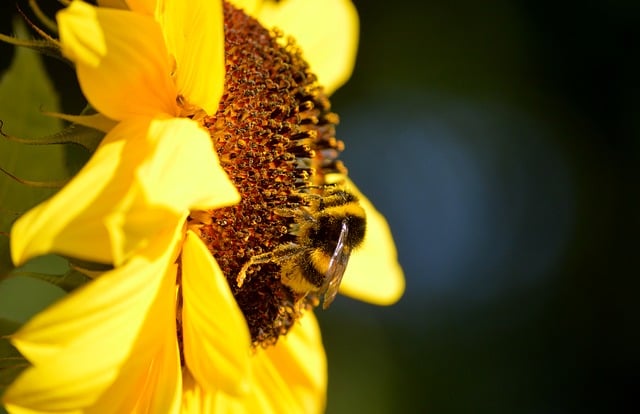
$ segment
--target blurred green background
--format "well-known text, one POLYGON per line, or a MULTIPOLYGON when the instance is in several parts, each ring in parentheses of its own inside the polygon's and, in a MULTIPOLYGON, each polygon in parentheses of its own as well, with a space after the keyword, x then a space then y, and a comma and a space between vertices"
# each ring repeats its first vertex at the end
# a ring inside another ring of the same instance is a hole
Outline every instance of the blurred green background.
MULTIPOLYGON (((339 297, 328 311, 319 312, 330 365, 328 413, 572 413, 635 412, 640 365, 638 295, 639 200, 637 184, 640 148, 639 61, 640 3, 636 1, 437 1, 355 2, 361 14, 361 45, 356 70, 350 82, 333 96, 333 108, 342 118, 337 134, 348 145, 343 157, 353 178, 390 221, 407 279, 407 293, 397 305, 385 309, 339 297)), ((70 95, 73 75, 47 59, 48 68, 57 75, 56 86, 64 92, 63 111, 79 111, 79 95, 70 95)), ((9 33, 11 6, 2 6, 2 33, 9 33)), ((12 49, 0 46, 2 69, 7 67, 12 49)))

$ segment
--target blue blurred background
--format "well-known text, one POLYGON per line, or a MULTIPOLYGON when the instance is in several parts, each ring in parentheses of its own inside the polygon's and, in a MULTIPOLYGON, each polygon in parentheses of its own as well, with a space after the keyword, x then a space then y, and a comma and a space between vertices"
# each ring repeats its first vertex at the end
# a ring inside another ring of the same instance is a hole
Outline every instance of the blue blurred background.
MULTIPOLYGON (((353 79, 333 96, 333 109, 342 116, 337 135, 348 145, 343 157, 353 178, 390 221, 407 281, 407 293, 395 307, 381 308, 339 297, 328 311, 319 312, 330 365, 328 413, 510 413, 541 414, 633 412, 640 375, 638 292, 639 203, 637 178, 640 149, 639 85, 640 3, 634 0, 589 2, 432 0, 387 2, 355 1, 361 16, 361 47, 353 79)), ((73 74, 47 63, 60 76, 58 86, 73 82, 73 74)), ((78 97, 64 92, 66 112, 77 111, 78 97)), ((8 13, 3 12, 2 27, 9 27, 8 13)))
POLYGON ((640 5, 637 1, 579 2, 525 1, 356 1, 361 17, 361 45, 356 70, 350 82, 333 96, 334 109, 342 116, 338 133, 348 146, 343 156, 353 178, 389 219, 406 274, 408 291, 394 307, 379 308, 342 298, 320 316, 330 364, 329 413, 574 413, 633 412, 637 408, 640 350, 638 299, 638 172, 640 149, 639 63, 640 5))

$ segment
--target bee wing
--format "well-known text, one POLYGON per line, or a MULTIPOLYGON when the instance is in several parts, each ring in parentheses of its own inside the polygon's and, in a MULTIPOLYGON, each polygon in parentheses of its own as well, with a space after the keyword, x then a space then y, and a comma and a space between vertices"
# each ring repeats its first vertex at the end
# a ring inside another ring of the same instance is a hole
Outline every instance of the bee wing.
POLYGON ((350 254, 350 249, 345 249, 345 243, 349 230, 346 219, 342 223, 341 232, 335 249, 330 260, 327 272, 325 276, 326 280, 325 284, 322 289, 323 293, 323 309, 327 309, 334 299, 338 292, 340 284, 346 270, 350 254))

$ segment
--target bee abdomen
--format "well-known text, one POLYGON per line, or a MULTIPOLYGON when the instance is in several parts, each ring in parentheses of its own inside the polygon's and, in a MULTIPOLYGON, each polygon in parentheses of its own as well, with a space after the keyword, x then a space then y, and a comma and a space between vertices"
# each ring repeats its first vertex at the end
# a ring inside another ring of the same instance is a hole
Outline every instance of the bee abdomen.
POLYGON ((326 273, 329 266, 330 257, 321 250, 313 250, 309 249, 300 257, 299 264, 301 273, 302 273, 307 281, 315 287, 319 289, 323 286, 326 278, 326 273))

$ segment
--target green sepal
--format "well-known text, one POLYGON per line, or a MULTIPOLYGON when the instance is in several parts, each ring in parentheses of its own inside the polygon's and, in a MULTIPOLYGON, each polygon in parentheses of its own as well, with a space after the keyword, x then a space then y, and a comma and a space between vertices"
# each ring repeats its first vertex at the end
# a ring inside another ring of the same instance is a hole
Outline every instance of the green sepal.
POLYGON ((113 265, 109 264, 94 262, 87 261, 71 257, 65 256, 59 256, 67 260, 72 268, 80 269, 80 271, 84 270, 91 273, 96 272, 105 272, 113 269, 113 265))
MULTIPOLYGON (((47 16, 42 10, 36 0, 29 0, 29 5, 34 14, 40 23, 48 30, 53 33, 58 34, 58 28, 56 22, 47 16)), ((42 30, 32 23, 30 23, 32 27, 37 28, 38 32, 42 32, 42 30)), ((68 4, 64 5, 68 7, 68 4)), ((64 1, 59 1, 62 3, 64 1)))
POLYGON ((76 124, 72 124, 56 135, 59 138, 64 138, 68 144, 75 144, 80 146, 87 150, 90 154, 94 153, 106 134, 101 131, 81 125, 76 124))
POLYGON ((59 287, 65 291, 70 292, 90 281, 90 278, 76 269, 70 268, 65 274, 55 274, 36 272, 32 272, 14 271, 10 276, 21 277, 29 277, 41 280, 59 287))
POLYGON ((2 125, 0 120, 0 134, 6 139, 13 142, 28 145, 64 145, 66 144, 77 145, 85 149, 89 154, 93 154, 105 135, 105 133, 101 131, 92 128, 77 124, 72 124, 60 131, 51 135, 34 138, 21 138, 6 134, 1 129, 2 125))
POLYGON ((25 47, 33 50, 43 55, 50 56, 73 66, 73 63, 62 55, 60 47, 56 42, 48 39, 24 39, 0 33, 0 41, 20 47, 25 47))

